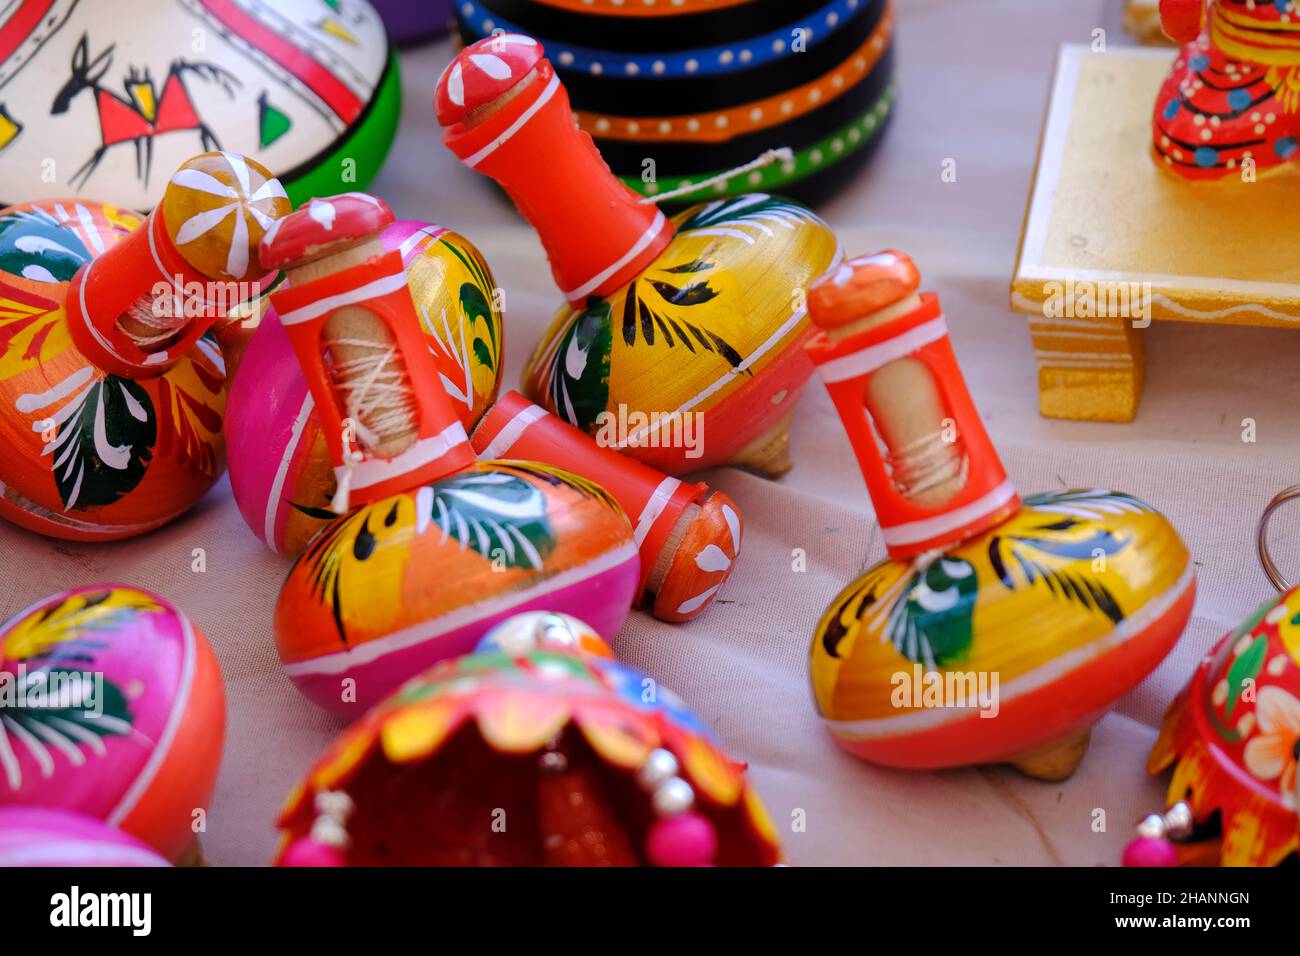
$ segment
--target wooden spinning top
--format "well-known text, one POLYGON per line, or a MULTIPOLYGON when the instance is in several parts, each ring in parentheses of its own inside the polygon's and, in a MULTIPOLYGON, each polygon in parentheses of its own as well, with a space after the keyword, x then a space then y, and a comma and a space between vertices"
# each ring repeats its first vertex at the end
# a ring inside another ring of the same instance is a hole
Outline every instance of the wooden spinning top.
POLYGON ((256 297, 272 277, 258 256, 261 237, 292 208, 283 188, 267 169, 247 157, 227 152, 207 152, 186 161, 169 180, 162 199, 138 230, 81 268, 73 278, 68 297, 69 329, 78 348, 103 370, 127 377, 157 376, 171 367, 215 322, 237 306, 256 297))
POLYGON ((1020 498, 1008 482, 955 362, 937 295, 917 292, 920 275, 905 254, 890 251, 848 262, 809 292, 809 312, 821 331, 808 347, 853 444, 890 556, 837 595, 816 626, 810 657, 815 702, 837 743, 861 757, 891 766, 922 769, 1005 762, 1042 779, 1062 779, 1072 773, 1087 748, 1091 724, 1158 664, 1179 637, 1192 608, 1195 575, 1185 547, 1170 524, 1147 504, 1126 494, 1097 490, 1063 491, 1020 498))
POLYGON ((612 634, 621 625, 634 597, 640 562, 626 516, 604 488, 566 471, 533 462, 479 462, 443 385, 420 327, 398 251, 385 252, 377 235, 392 219, 387 207, 373 197, 355 193, 310 202, 263 239, 265 259, 285 266, 289 287, 272 295, 273 304, 303 368, 337 476, 336 517, 322 528, 290 569, 275 614, 277 645, 286 668, 304 693, 340 714, 354 716, 430 665, 469 650, 489 627, 516 612, 532 609, 581 612, 612 634))
POLYGON ((466 432, 440 385, 437 366, 422 337, 399 253, 385 252, 379 234, 395 220, 386 204, 364 193, 348 193, 326 199, 312 199, 262 238, 261 253, 267 263, 286 270, 289 286, 271 297, 306 375, 339 482, 333 509, 338 513, 459 470, 474 461, 466 432))
POLYGON ((435 101, 446 144, 470 167, 490 176, 505 189, 538 233, 568 305, 559 312, 529 361, 524 392, 541 406, 590 435, 613 427, 617 449, 673 476, 723 463, 741 464, 771 476, 789 470, 788 431, 793 406, 811 370, 801 347, 809 332, 800 293, 835 262, 840 251, 830 230, 802 205, 757 193, 693 207, 671 220, 615 178, 587 134, 576 129, 568 95, 536 40, 515 33, 486 38, 463 49, 440 79, 435 101))

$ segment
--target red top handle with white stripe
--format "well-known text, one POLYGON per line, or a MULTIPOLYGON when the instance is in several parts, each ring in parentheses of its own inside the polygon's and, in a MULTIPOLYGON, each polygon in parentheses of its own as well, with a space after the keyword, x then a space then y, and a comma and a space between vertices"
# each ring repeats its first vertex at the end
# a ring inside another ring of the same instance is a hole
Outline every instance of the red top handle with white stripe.
POLYGON ((394 219, 384 202, 359 192, 311 201, 284 219, 262 242, 262 260, 285 268, 289 284, 270 297, 301 365, 315 404, 339 486, 332 507, 338 513, 431 482, 468 467, 475 459, 465 430, 440 382, 436 363, 423 337, 399 252, 383 250, 380 234, 394 219))
POLYGON ((809 290, 808 315, 819 330, 807 347, 849 435, 878 518, 889 554, 903 560, 954 546, 1008 519, 1021 505, 982 423, 952 350, 937 295, 917 292, 921 278, 909 256, 891 250, 847 262, 809 290))
POLYGON ((488 175, 501 185, 537 231, 548 256, 556 282, 572 305, 612 294, 645 270, 671 241, 675 230, 656 206, 644 203, 611 172, 588 135, 577 128, 566 91, 537 40, 518 34, 502 34, 482 39, 461 51, 438 82, 434 105, 446 145, 468 166, 488 175))

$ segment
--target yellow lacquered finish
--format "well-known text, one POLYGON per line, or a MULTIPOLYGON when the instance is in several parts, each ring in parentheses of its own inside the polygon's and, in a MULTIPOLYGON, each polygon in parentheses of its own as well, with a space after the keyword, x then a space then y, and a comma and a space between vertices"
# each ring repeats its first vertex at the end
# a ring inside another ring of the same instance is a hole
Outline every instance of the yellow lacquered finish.
POLYGON ((810 655, 815 701, 832 734, 850 751, 879 762, 903 767, 939 767, 1011 760, 1085 729, 1164 657, 1187 621, 1194 591, 1193 572, 1186 547, 1166 519, 1143 502, 1124 494, 1104 491, 1070 491, 1029 497, 1014 518, 926 562, 886 561, 874 567, 837 597, 818 623, 810 655), (944 690, 937 699, 924 693, 929 673, 943 677, 944 690), (971 699, 953 700, 954 689, 965 689, 971 699))
POLYGON ((759 194, 694 207, 674 217, 677 235, 647 270, 606 299, 592 299, 580 310, 566 306, 558 313, 527 365, 526 386, 530 399, 598 438, 604 421, 628 422, 621 439, 631 435, 626 452, 671 474, 716 465, 734 459, 788 415, 812 368, 801 347, 810 327, 802 306, 807 288, 841 258, 835 236, 820 218, 796 203, 759 194), (691 456, 664 431, 661 447, 651 447, 644 431, 638 447, 634 415, 703 414, 701 455, 691 456))

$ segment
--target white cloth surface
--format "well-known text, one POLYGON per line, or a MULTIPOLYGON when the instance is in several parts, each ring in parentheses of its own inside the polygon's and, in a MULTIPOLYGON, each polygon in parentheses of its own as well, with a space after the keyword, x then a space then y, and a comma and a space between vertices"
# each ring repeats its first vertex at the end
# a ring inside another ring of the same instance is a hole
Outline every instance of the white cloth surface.
MULTIPOLYGON (((1274 492, 1300 479, 1296 417, 1300 340, 1293 331, 1161 325, 1148 330, 1148 381, 1137 422, 1125 425, 1054 422, 1038 416, 1034 362, 1024 319, 1009 310, 1008 293, 1056 45, 1087 40, 1099 25, 1119 44, 1118 0, 899 0, 900 103, 880 154, 853 187, 821 209, 851 254, 893 247, 909 251, 944 304, 956 350, 979 407, 1013 481, 1025 493, 1069 486, 1104 486, 1137 494, 1167 513, 1197 559, 1199 589, 1193 621, 1171 657, 1099 724, 1080 771, 1063 785, 1030 781, 1006 768, 911 774, 872 766, 839 751, 819 725, 810 697, 806 665, 811 627, 832 596, 885 550, 849 446, 822 386, 812 382, 795 416, 792 473, 776 483, 724 468, 703 476, 737 500, 747 520, 746 551, 720 602, 693 624, 673 627, 634 612, 614 643, 619 655, 677 691, 719 732, 732 756, 743 759, 780 829, 792 864, 1115 864, 1137 818, 1163 806, 1163 781, 1149 780, 1142 767, 1164 707, 1214 640, 1273 593, 1254 557, 1254 521, 1274 492), (792 572, 793 548, 807 551, 807 572, 792 572), (1256 422, 1257 442, 1242 442, 1242 420, 1256 422), (957 161, 956 183, 940 178, 947 158, 957 161), (806 813, 806 831, 790 832, 796 809, 806 813), (1096 809, 1106 811, 1106 832, 1093 832, 1096 809)), ((257 865, 270 861, 278 804, 342 725, 297 693, 278 664, 271 631, 272 610, 288 564, 266 551, 242 522, 224 479, 191 513, 156 533, 120 544, 88 545, 44 539, 8 525, 0 527, 1 618, 60 588, 114 580, 157 590, 188 613, 212 641, 223 668, 230 714, 224 761, 204 843, 211 864, 257 865), (191 572, 192 548, 206 550, 206 573, 191 572)), ((452 50, 447 41, 403 55, 404 113, 394 152, 372 188, 402 217, 430 219, 464 234, 482 250, 507 296, 507 387, 516 387, 525 357, 559 300, 536 237, 484 178, 459 166, 441 144, 430 109, 434 85, 452 50)), ((1300 572, 1300 509, 1278 515, 1274 550, 1294 574, 1300 572)))

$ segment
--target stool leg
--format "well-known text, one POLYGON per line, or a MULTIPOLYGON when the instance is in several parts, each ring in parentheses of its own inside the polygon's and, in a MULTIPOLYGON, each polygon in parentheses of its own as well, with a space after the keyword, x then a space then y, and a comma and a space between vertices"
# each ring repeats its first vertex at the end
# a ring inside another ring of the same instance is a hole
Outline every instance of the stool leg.
POLYGON ((1047 417, 1081 420, 1128 422, 1135 417, 1144 377, 1144 351, 1140 329, 1134 328, 1132 320, 1123 318, 1067 319, 1042 319, 1030 318, 1029 326, 1038 366, 1039 405, 1041 414, 1047 417))

